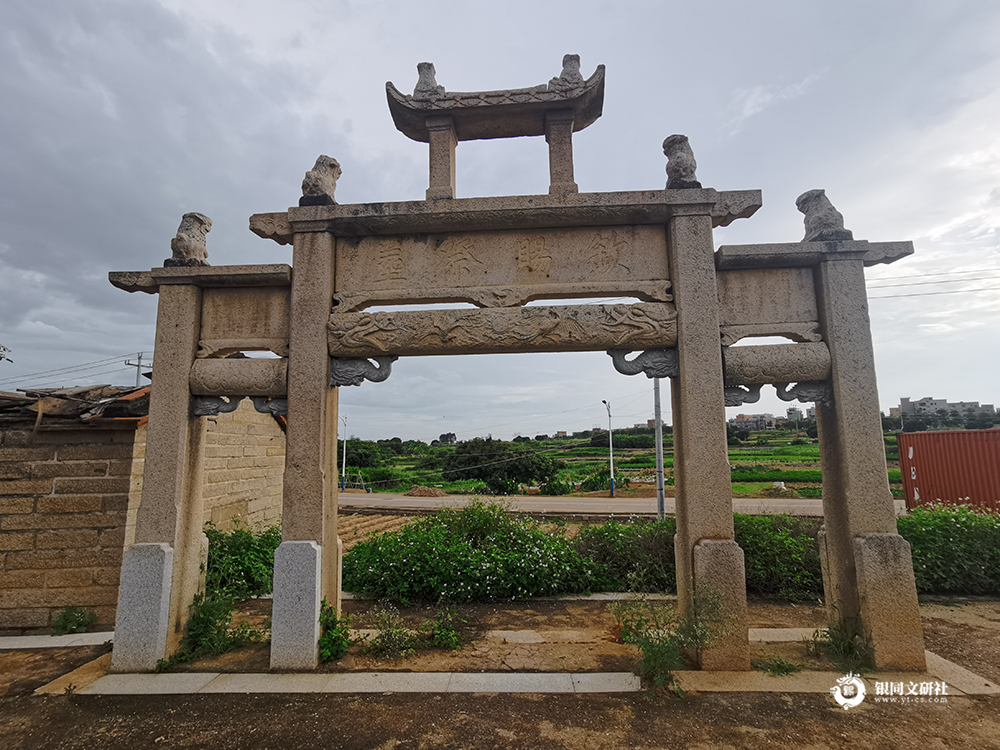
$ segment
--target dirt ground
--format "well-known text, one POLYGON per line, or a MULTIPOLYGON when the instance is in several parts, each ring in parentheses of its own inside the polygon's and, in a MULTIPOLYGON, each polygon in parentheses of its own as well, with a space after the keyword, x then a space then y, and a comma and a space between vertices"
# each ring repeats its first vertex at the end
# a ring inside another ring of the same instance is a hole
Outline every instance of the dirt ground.
MULTIPOLYGON (((894 705, 867 703, 845 713, 829 696, 792 694, 696 694, 680 699, 668 693, 601 695, 347 695, 35 696, 34 688, 100 654, 102 647, 0 653, 0 748, 12 750, 46 748, 241 748, 334 748, 375 750, 431 748, 568 748, 832 748, 1000 748, 1000 697, 952 697, 947 704, 894 705)), ((602 602, 533 602, 520 605, 458 607, 455 615, 467 621, 460 630, 467 645, 457 653, 432 651, 401 659, 379 661, 355 648, 335 669, 369 670, 488 669, 626 670, 632 655, 615 637, 613 619, 602 602), (489 630, 533 630, 547 637, 534 653, 516 654, 524 645, 489 637, 489 630), (525 657, 525 664, 510 664, 515 656, 525 657)), ((940 600, 922 606, 928 648, 994 681, 1000 679, 1000 601, 940 600)), ((821 627, 824 619, 821 608, 753 602, 749 611, 753 627, 821 627)), ((202 661, 194 669, 266 670, 266 650, 253 645, 229 656, 229 664, 202 661)), ((434 616, 436 608, 409 607, 399 613, 410 626, 434 616)), ((360 627, 374 603, 347 602, 360 627)), ((251 621, 266 614, 266 601, 250 603, 244 612, 251 621)), ((803 664, 801 645, 787 644, 784 658, 803 664)))

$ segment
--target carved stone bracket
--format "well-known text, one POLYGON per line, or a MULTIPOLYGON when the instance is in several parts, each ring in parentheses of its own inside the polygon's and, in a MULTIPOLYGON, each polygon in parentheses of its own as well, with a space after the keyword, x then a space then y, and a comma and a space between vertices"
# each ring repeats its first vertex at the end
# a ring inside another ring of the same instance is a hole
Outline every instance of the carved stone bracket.
POLYGON ((287 212, 277 213, 255 214, 250 217, 249 222, 250 231, 264 239, 271 239, 280 245, 292 244, 293 232, 288 219, 287 212))
POLYGON ((280 397, 276 398, 262 396, 264 397, 252 397, 253 406, 259 413, 270 414, 277 416, 287 416, 288 410, 287 398, 280 397))
MULTIPOLYGON (((193 396, 192 401, 192 415, 197 417, 204 416, 215 416, 236 411, 247 396, 193 396)), ((250 397, 255 408, 260 413, 278 416, 287 416, 287 399, 283 397, 274 398, 265 396, 250 397)))
POLYGON ((192 416, 215 416, 225 413, 230 413, 238 409, 240 404, 244 397, 240 396, 196 396, 192 398, 192 416))
POLYGON ((730 386, 724 387, 725 406, 730 407, 739 406, 749 403, 756 403, 760 398, 761 385, 752 385, 750 386, 730 386))
POLYGON ((387 379, 391 373, 391 364, 397 360, 397 355, 372 357, 375 364, 368 358, 353 358, 347 359, 331 358, 331 387, 348 386, 360 386, 365 379, 374 382, 381 382, 387 379))
POLYGON ((606 352, 612 359, 615 369, 619 372, 626 375, 635 375, 644 372, 648 378, 678 377, 679 371, 677 349, 673 348, 647 349, 631 360, 627 360, 626 356, 632 352, 626 349, 611 349, 606 352))
POLYGON ((790 401, 797 400, 804 403, 830 403, 833 399, 832 389, 829 381, 804 381, 798 383, 790 388, 788 383, 778 383, 774 384, 778 398, 784 401, 790 401))

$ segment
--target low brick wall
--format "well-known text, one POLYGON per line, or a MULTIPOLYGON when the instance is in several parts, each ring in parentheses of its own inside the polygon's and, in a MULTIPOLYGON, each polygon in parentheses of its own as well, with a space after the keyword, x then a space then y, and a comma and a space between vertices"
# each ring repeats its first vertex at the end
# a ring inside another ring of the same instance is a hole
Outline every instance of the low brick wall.
MULTIPOLYGON (((114 625, 123 548, 134 542, 135 521, 141 499, 147 430, 126 424, 119 428, 41 429, 32 441, 30 429, 0 431, 0 632, 48 627, 53 617, 66 605, 81 607, 97 615, 97 626, 109 627, 114 625)), ((235 412, 208 418, 204 478, 205 521, 227 531, 238 522, 257 530, 280 522, 285 446, 284 432, 272 416, 256 412, 248 399, 235 412)))
POLYGON ((0 630, 47 627, 54 615, 67 605, 83 607, 97 615, 97 625, 112 625, 114 621, 132 469, 133 428, 117 429, 77 429, 40 431, 29 445, 30 431, 13 431, 0 434, 0 630))

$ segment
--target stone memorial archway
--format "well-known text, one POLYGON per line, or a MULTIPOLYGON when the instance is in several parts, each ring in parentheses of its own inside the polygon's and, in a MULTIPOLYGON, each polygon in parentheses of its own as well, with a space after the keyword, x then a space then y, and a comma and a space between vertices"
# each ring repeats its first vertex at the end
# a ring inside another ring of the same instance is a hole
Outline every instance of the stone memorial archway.
POLYGON ((113 664, 116 671, 149 671, 179 644, 205 553, 199 493, 204 415, 232 409, 247 396, 259 410, 288 414, 281 545, 276 552, 271 662, 274 669, 312 669, 317 665, 320 600, 340 603, 340 545, 337 532, 337 388, 386 379, 398 357, 512 352, 607 351, 619 372, 670 378, 674 419, 678 595, 684 610, 712 598, 721 606, 724 634, 699 654, 703 670, 750 669, 743 553, 734 539, 724 406, 755 401, 764 385, 775 384, 782 399, 816 402, 822 447, 825 529, 822 539, 824 586, 832 615, 858 619, 872 639, 879 666, 924 667, 923 645, 908 543, 898 536, 885 468, 863 268, 911 254, 912 244, 855 241, 822 191, 809 191, 798 200, 808 230, 802 243, 713 247, 712 229, 750 216, 762 205, 759 191, 720 191, 700 186, 688 138, 674 134, 665 140, 666 189, 608 193, 579 193, 573 176, 572 133, 595 122, 603 108, 604 66, 584 80, 577 56, 566 55, 562 74, 543 85, 515 90, 455 94, 436 84, 433 66, 422 62, 412 96, 386 84, 390 112, 401 133, 429 144, 429 187, 424 201, 347 205, 334 201, 340 164, 323 155, 306 175, 298 207, 250 217, 253 233, 293 248, 293 265, 207 266, 204 240, 212 222, 200 214, 187 214, 163 268, 109 275, 118 288, 159 294, 156 377, 152 388, 144 486, 134 545, 124 555, 113 664), (547 195, 460 199, 455 192, 456 144, 462 140, 544 135, 549 145, 551 184, 547 195), (637 304, 523 307, 529 300, 634 297, 637 304), (364 312, 372 306, 469 301, 479 309, 364 312), (730 346, 752 336, 784 336, 792 343, 775 346, 730 346), (256 350, 276 353, 273 359, 225 358, 229 353, 256 350))

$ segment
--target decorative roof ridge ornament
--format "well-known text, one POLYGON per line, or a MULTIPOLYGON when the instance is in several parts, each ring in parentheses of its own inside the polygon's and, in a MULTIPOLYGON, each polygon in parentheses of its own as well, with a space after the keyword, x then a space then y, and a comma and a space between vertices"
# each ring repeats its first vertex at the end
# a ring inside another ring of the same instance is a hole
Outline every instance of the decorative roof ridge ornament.
POLYGON ((663 142, 663 152, 668 160, 666 171, 668 178, 665 189, 669 190, 678 189, 699 189, 703 186, 697 179, 696 173, 697 163, 687 136, 680 134, 674 134, 667 137, 663 142))
POLYGON ((210 265, 207 261, 206 235, 212 229, 212 220, 205 215, 197 212, 184 213, 175 237, 170 242, 172 257, 163 261, 164 267, 183 267, 206 266, 210 265))
POLYGON ((843 215, 834 207, 823 189, 815 189, 804 192, 796 200, 796 207, 804 215, 805 235, 802 241, 807 242, 853 241, 853 233, 845 228, 843 215))
POLYGON ((299 206, 330 205, 336 205, 335 192, 338 180, 342 173, 342 167, 336 159, 325 155, 320 155, 317 159, 313 168, 306 172, 302 184, 302 196, 299 200, 299 206))
POLYGON ((435 66, 429 62, 418 63, 418 79, 412 95, 403 94, 391 81, 386 83, 387 102, 396 128, 413 140, 428 142, 430 137, 424 119, 429 116, 453 116, 457 141, 545 135, 545 112, 557 109, 573 110, 573 132, 582 130, 598 119, 603 111, 605 66, 599 64, 590 78, 584 79, 580 71, 579 55, 564 55, 562 73, 545 84, 516 89, 470 92, 447 91, 437 83, 435 66))
POLYGON ((455 147, 461 141, 544 135, 549 146, 550 195, 563 195, 579 192, 573 174, 572 134, 587 127, 599 118, 603 111, 605 66, 599 65, 592 76, 585 80, 580 72, 580 55, 568 54, 563 57, 562 73, 547 83, 527 88, 476 92, 450 92, 437 83, 435 66, 428 61, 417 64, 418 78, 412 95, 403 94, 390 82, 385 83, 388 106, 396 128, 410 139, 429 144, 429 185, 426 195, 427 201, 456 198, 455 173, 455 147))

